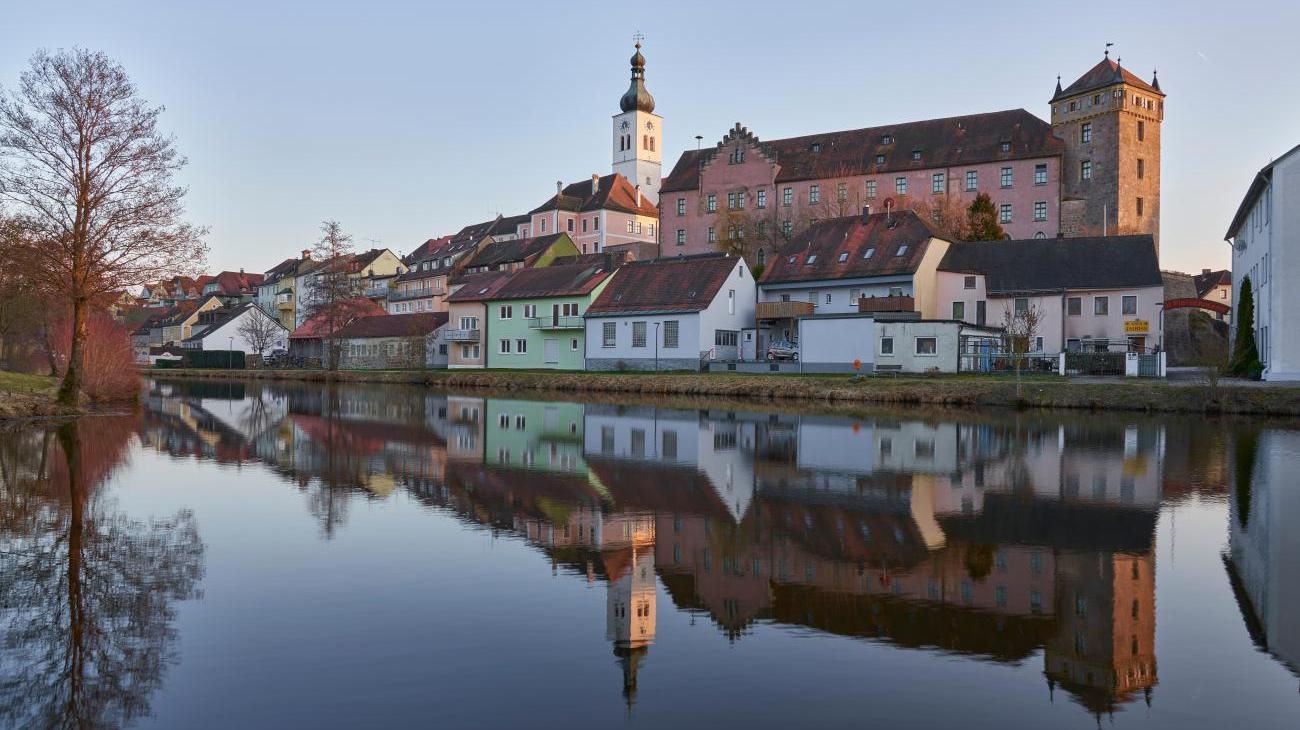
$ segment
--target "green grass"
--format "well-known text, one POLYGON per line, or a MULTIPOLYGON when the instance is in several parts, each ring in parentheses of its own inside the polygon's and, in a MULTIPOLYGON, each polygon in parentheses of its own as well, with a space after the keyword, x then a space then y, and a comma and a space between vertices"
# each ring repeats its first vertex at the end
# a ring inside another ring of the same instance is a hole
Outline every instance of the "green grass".
POLYGON ((54 378, 49 376, 33 375, 4 371, 0 371, 0 392, 31 396, 48 395, 52 397, 57 389, 58 381, 54 378))

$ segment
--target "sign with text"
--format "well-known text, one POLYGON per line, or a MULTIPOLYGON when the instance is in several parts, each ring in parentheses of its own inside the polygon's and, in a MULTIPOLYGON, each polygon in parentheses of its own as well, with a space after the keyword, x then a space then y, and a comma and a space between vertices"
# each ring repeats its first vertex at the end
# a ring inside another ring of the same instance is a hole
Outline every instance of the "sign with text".
POLYGON ((1147 320, 1139 319, 1134 319, 1125 321, 1125 332, 1129 334, 1142 333, 1147 333, 1149 330, 1149 323, 1147 320))

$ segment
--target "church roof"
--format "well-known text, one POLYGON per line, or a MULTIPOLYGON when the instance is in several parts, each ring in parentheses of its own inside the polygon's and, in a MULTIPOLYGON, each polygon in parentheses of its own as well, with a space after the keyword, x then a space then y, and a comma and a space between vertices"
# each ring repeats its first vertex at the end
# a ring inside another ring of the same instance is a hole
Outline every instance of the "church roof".
POLYGON ((655 101, 646 88, 644 82, 644 76, 645 58, 640 50, 641 46, 639 40, 635 45, 636 51, 630 62, 632 71, 629 89, 620 99, 620 109, 624 112, 636 110, 652 113, 655 107, 655 101))
POLYGON ((1100 62, 1063 90, 1058 89, 1053 97, 1052 102, 1062 98, 1082 94, 1119 83, 1124 83, 1152 94, 1165 96, 1159 88, 1154 75, 1152 84, 1144 81, 1107 56, 1100 62))

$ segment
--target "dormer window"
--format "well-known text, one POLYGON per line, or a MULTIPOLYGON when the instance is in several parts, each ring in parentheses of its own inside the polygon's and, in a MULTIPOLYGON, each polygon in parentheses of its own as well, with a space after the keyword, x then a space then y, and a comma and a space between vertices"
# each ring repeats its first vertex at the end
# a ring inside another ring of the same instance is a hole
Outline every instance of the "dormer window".
POLYGON ((908 250, 909 246, 907 244, 903 244, 897 249, 895 256, 898 257, 904 256, 908 250))
POLYGON ((885 134, 881 136, 881 141, 880 143, 884 145, 888 145, 893 143, 894 139, 891 134, 885 134))
POLYGON ((922 153, 920 149, 911 151, 911 159, 915 161, 920 161, 922 157, 922 153))
POLYGON ((878 166, 885 163, 885 155, 881 154, 877 154, 875 157, 875 162, 878 166))
POLYGON ((813 142, 810 146, 810 151, 815 152, 821 152, 821 142, 813 142))
POLYGON ((1008 141, 1003 141, 1000 145, 1001 151, 1005 153, 1010 151, 1011 147, 1011 143, 1008 141))
POLYGON ((865 250, 862 258, 865 260, 872 258, 874 254, 876 249, 874 247, 870 247, 865 250))
POLYGON ((849 256, 848 252, 843 252, 839 254, 838 263, 842 264, 846 262, 849 256))

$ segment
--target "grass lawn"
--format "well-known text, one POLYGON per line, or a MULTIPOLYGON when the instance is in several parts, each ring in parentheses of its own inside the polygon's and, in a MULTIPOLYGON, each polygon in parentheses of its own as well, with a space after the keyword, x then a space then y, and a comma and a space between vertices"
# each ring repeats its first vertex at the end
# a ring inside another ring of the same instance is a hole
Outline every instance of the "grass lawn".
POLYGON ((53 397, 57 390, 58 384, 56 379, 49 376, 33 375, 4 371, 0 371, 0 392, 27 395, 46 395, 53 397))
POLYGON ((57 379, 49 376, 31 375, 4 371, 0 371, 0 419, 64 414, 67 410, 55 405, 58 385, 57 379))

